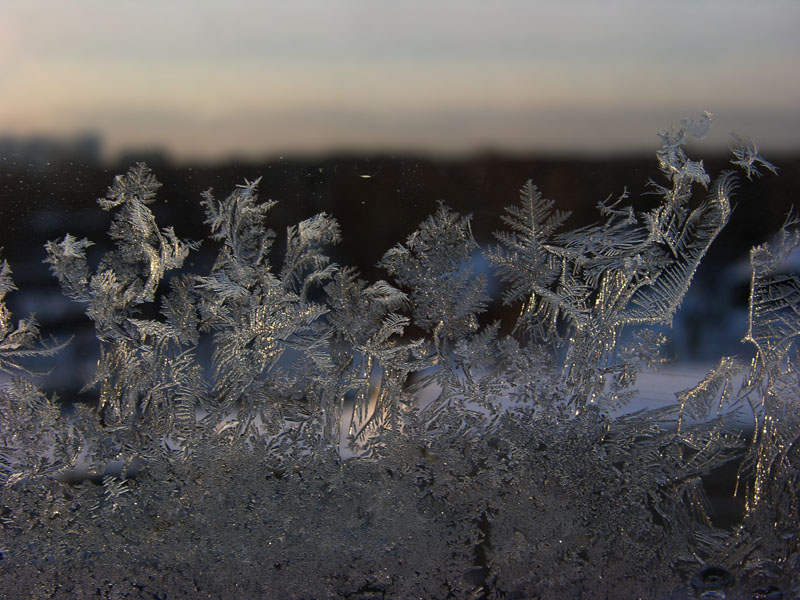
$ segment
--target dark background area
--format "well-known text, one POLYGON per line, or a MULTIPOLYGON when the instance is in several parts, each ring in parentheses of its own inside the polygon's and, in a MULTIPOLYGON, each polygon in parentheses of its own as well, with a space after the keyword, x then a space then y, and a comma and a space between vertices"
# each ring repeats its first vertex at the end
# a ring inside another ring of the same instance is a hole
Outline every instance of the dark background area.
MULTIPOLYGON (((273 264, 280 265, 286 228, 323 210, 338 219, 344 241, 332 251, 336 263, 356 266, 369 281, 388 276, 375 265, 385 251, 411 234, 442 200, 455 211, 473 214, 472 231, 480 245, 493 243, 492 233, 502 227, 503 207, 517 203, 520 187, 530 178, 559 209, 573 211, 567 226, 578 227, 598 220, 597 202, 629 191, 629 201, 640 211, 653 206, 659 198, 647 194, 649 180, 664 183, 654 156, 634 156, 604 160, 485 154, 457 160, 404 156, 339 156, 304 160, 279 159, 249 164, 234 162, 210 166, 175 166, 158 152, 124 156, 114 164, 102 164, 87 153, 0 155, 0 245, 20 290, 6 297, 16 320, 34 311, 45 334, 61 339, 76 335, 45 384, 71 396, 87 380, 97 359, 98 347, 81 305, 64 298, 44 262, 44 242, 63 238, 65 232, 95 242, 88 255, 95 260, 108 248, 106 234, 111 216, 96 204, 116 176, 141 159, 147 162, 163 185, 152 208, 161 227, 173 225, 179 237, 203 241, 199 252, 191 254, 186 266, 197 273, 209 269, 217 247, 209 239, 199 198, 210 187, 221 200, 238 184, 261 177, 260 199, 280 202, 269 213, 269 224, 277 234, 273 264)), ((747 254, 751 247, 768 239, 781 225, 794 204, 800 178, 800 157, 770 157, 779 168, 779 177, 768 173, 751 183, 741 176, 732 221, 709 252, 675 321, 670 350, 680 362, 711 363, 724 354, 747 352, 737 344, 744 332, 748 279, 747 254)), ((705 159, 706 170, 713 176, 730 167, 728 155, 705 159)), ((504 310, 498 300, 486 321, 502 316, 504 310)))

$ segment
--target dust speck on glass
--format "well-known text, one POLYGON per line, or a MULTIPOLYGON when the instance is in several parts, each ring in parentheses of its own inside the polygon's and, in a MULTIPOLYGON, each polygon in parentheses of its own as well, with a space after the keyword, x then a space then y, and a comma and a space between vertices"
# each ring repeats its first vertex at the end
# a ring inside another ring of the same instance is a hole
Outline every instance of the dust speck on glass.
POLYGON ((84 306, 102 348, 93 379, 86 384, 97 402, 66 405, 40 391, 25 359, 34 356, 56 357, 67 342, 45 343, 33 317, 14 322, 4 299, 16 289, 8 263, 0 270, 0 369, 8 375, 0 390, 0 561, 2 597, 198 598, 793 598, 800 594, 800 443, 797 337, 800 332, 800 278, 783 267, 800 242, 796 219, 789 215, 773 242, 752 248, 747 332, 743 341, 755 351, 751 363, 726 355, 697 385, 678 394, 673 404, 635 411, 624 409, 637 394, 637 372, 664 362, 659 348, 704 255, 728 221, 739 168, 748 180, 775 169, 748 139, 732 138, 732 170, 712 174, 685 153, 685 143, 709 129, 709 114, 664 131, 657 159, 664 178, 649 185, 658 203, 641 211, 625 196, 598 204, 598 223, 565 232, 566 216, 529 181, 522 183, 519 201, 507 208, 494 246, 481 248, 472 237, 470 218, 442 205, 411 236, 387 250, 380 262, 388 280, 365 281, 354 268, 333 263, 327 252, 342 238, 337 220, 324 212, 277 233, 268 225, 275 202, 259 200, 259 179, 243 182, 225 196, 208 191, 200 200, 216 258, 209 270, 193 273, 184 263, 199 245, 158 224, 149 206, 159 200, 157 176, 142 162, 114 179, 99 207, 113 214, 109 235, 114 246, 95 264, 86 257, 93 242, 67 234, 46 244, 47 262, 65 295, 84 306), (707 495, 707 477, 726 469, 736 474, 730 495, 745 502, 736 524, 719 525, 707 495), (502 284, 502 301, 519 309, 513 323, 480 321, 491 299, 486 275, 473 268, 475 253, 483 253, 502 284), (206 370, 196 356, 202 344, 212 345, 213 368, 206 370), (280 264, 271 263, 275 241, 285 248, 280 264))

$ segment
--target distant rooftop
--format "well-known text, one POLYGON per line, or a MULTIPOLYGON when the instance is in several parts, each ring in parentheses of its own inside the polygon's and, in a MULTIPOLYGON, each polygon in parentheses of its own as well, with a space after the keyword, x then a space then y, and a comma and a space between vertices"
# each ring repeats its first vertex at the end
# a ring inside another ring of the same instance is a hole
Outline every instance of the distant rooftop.
POLYGON ((102 141, 99 135, 87 133, 65 138, 61 138, 42 136, 18 137, 4 136, 0 137, 0 158, 13 159, 38 165, 69 160, 78 160, 90 163, 100 162, 102 149, 102 141))

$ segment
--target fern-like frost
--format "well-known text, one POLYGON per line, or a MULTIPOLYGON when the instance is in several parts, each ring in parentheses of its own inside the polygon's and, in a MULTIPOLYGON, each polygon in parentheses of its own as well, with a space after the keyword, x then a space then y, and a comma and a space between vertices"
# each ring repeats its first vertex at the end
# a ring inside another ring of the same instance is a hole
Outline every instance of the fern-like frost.
MULTIPOLYGON (((797 222, 790 217, 774 242, 754 248, 746 341, 756 353, 750 366, 726 356, 700 382, 657 407, 632 412, 622 407, 637 394, 637 374, 664 364, 662 328, 670 326, 705 255, 730 218, 737 178, 730 170, 714 176, 685 152, 686 141, 706 134, 712 120, 708 113, 662 132, 657 159, 665 181, 649 185, 658 206, 641 212, 626 194, 598 203, 599 223, 569 231, 568 217, 530 181, 523 185, 518 203, 506 209, 495 246, 482 250, 471 234, 471 219, 441 205, 417 230, 382 256, 385 279, 366 282, 355 268, 332 263, 328 252, 342 237, 337 221, 324 212, 285 229, 285 255, 276 259, 269 215, 276 201, 259 201, 259 179, 244 182, 219 201, 209 189, 200 201, 217 258, 207 272, 190 272, 185 261, 199 246, 158 225, 151 209, 161 185, 144 163, 117 177, 98 205, 111 213, 110 238, 115 246, 95 261, 93 242, 67 235, 46 245, 47 262, 67 297, 84 305, 97 333, 100 360, 79 401, 68 406, 40 391, 29 358, 51 357, 62 345, 43 343, 34 316, 14 322, 4 298, 16 289, 7 263, 0 265, 0 482, 0 597, 97 596, 101 579, 119 597, 427 597, 699 597, 736 590, 740 597, 788 597, 800 589, 797 475, 800 471, 797 340, 800 330, 800 278, 783 267, 799 242, 797 222), (490 301, 486 276, 472 266, 482 251, 504 285, 502 300, 517 309, 514 323, 483 322, 490 301), (733 528, 713 512, 708 482, 731 468, 739 474, 731 503, 744 503, 733 528), (197 357, 210 346, 210 369, 197 357)), ((734 138, 732 163, 749 179, 774 168, 750 141, 734 138)))

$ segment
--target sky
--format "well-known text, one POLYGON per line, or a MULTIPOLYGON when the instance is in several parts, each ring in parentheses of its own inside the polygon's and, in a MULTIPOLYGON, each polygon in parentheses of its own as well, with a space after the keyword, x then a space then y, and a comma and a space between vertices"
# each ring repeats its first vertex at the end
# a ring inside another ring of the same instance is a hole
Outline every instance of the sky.
POLYGON ((800 1, 748 1, 592 2, 528 0, 223 0, 0 0, 0 136, 69 136, 90 131, 101 135, 108 155, 131 149, 160 148, 179 160, 212 160, 231 155, 319 154, 336 150, 462 154, 487 149, 509 152, 620 153, 657 147, 656 133, 682 117, 711 111, 716 122, 707 144, 724 146, 730 131, 754 137, 765 152, 800 151, 800 1))

